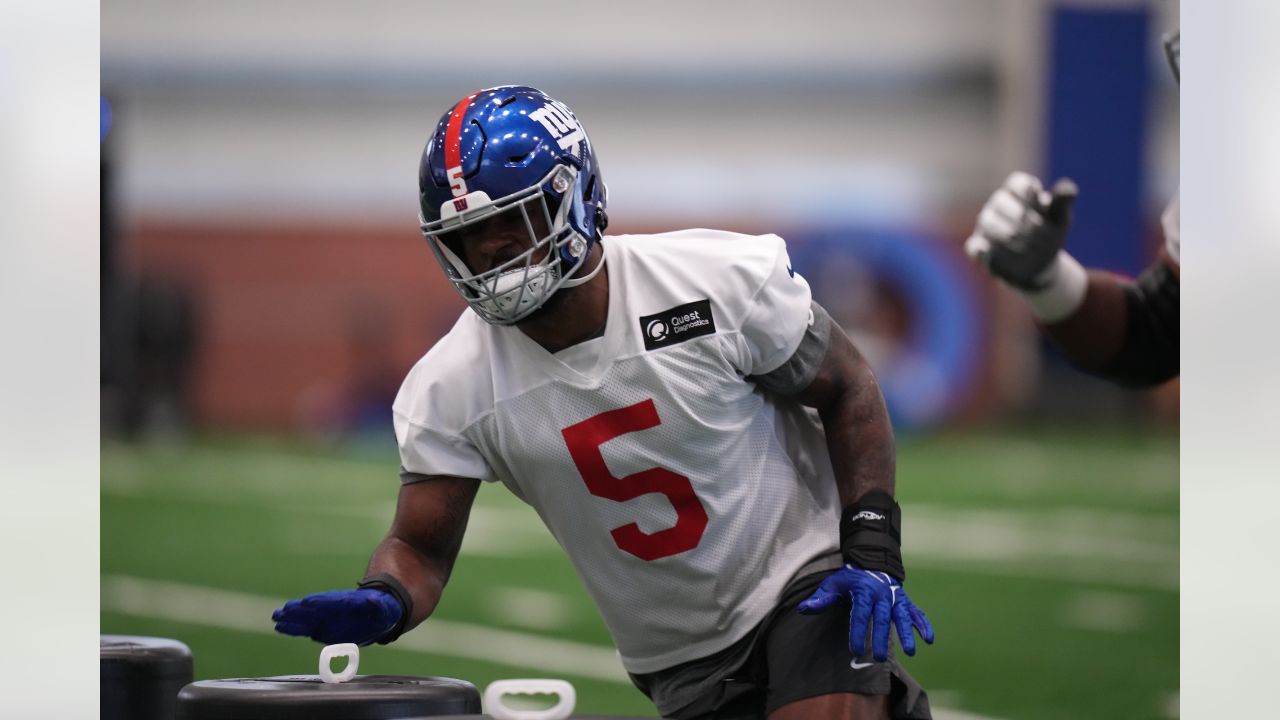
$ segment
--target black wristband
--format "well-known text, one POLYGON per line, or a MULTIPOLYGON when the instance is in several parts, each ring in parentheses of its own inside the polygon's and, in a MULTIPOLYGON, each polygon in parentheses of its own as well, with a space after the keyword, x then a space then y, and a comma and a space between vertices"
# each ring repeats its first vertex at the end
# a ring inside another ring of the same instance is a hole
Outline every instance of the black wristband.
POLYGON ((845 562, 867 570, 886 572, 901 582, 905 580, 905 570, 901 556, 901 511, 898 505, 887 492, 876 490, 866 494, 858 501, 843 510, 840 521, 841 552, 845 562))
POLYGON ((394 627, 386 634, 376 641, 380 644, 387 644, 397 639, 404 631, 412 615, 413 605, 412 597, 402 584, 387 572, 363 578, 358 584, 358 588, 365 589, 377 589, 391 594, 398 602, 402 609, 401 617, 394 627))

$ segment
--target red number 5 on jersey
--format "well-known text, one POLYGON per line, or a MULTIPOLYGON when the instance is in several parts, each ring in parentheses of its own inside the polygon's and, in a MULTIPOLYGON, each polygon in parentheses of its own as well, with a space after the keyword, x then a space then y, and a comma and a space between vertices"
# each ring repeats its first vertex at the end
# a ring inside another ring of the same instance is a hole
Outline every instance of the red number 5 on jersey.
POLYGON ((617 502, 625 502, 650 493, 660 493, 669 500, 677 514, 676 524, 671 527, 651 534, 643 532, 635 522, 611 530, 611 535, 619 548, 643 560, 650 561, 691 550, 699 544, 708 522, 708 517, 688 478, 661 467, 648 469, 620 478, 614 477, 608 468, 600 451, 601 445, 619 436, 658 426, 661 422, 652 398, 634 405, 602 413, 561 430, 569 451, 591 494, 617 502))

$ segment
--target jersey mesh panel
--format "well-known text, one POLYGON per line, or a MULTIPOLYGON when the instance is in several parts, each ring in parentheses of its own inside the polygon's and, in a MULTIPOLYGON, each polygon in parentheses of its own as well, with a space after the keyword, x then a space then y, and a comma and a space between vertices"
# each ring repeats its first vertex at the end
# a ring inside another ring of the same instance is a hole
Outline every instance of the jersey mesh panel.
POLYGON ((820 430, 800 408, 779 408, 729 368, 719 346, 725 339, 713 336, 615 362, 596 388, 556 381, 501 403, 479 430, 489 458, 520 458, 518 465, 495 461, 496 475, 535 508, 569 555, 610 628, 630 670, 649 671, 713 653, 742 636, 772 608, 781 589, 802 565, 835 549, 835 491, 828 464, 806 456, 824 450, 820 430), (616 479, 659 466, 688 478, 709 519, 698 546, 680 554, 647 561, 619 549, 609 530, 635 522, 646 534, 672 527, 678 518, 670 500, 655 492, 624 502, 593 496, 573 463, 561 431, 590 417, 652 399, 662 424, 608 440, 599 447, 612 476, 616 479), (797 465, 808 475, 797 478, 797 465))

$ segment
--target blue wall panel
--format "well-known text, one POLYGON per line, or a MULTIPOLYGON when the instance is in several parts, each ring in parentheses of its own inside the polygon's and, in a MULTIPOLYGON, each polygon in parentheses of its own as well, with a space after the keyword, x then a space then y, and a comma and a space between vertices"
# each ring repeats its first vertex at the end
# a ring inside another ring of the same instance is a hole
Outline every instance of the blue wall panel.
POLYGON ((1146 8, 1120 9, 1056 7, 1051 14, 1051 53, 1049 69, 1047 184, 1062 176, 1072 177, 1082 189, 1068 248, 1083 264, 1135 274, 1146 264, 1143 239, 1143 174, 1145 149, 1149 43, 1149 12, 1146 8))

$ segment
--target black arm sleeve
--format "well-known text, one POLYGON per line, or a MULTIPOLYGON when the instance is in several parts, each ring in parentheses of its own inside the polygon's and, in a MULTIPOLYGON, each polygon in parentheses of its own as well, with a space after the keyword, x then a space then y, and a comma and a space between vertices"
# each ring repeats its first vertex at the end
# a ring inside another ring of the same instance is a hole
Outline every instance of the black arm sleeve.
POLYGON ((784 396, 792 396, 806 389, 816 376, 826 355, 831 330, 832 320, 827 312, 815 302, 811 302, 812 319, 797 349, 785 363, 776 369, 764 375, 753 376, 749 378, 765 389, 784 396))
POLYGON ((1120 351, 1104 366, 1098 370, 1099 374, 1120 384, 1133 387, 1147 387, 1159 384, 1178 376, 1180 371, 1179 300, 1179 279, 1165 262, 1157 262, 1145 270, 1133 285, 1125 288, 1127 315, 1126 335, 1120 351))

